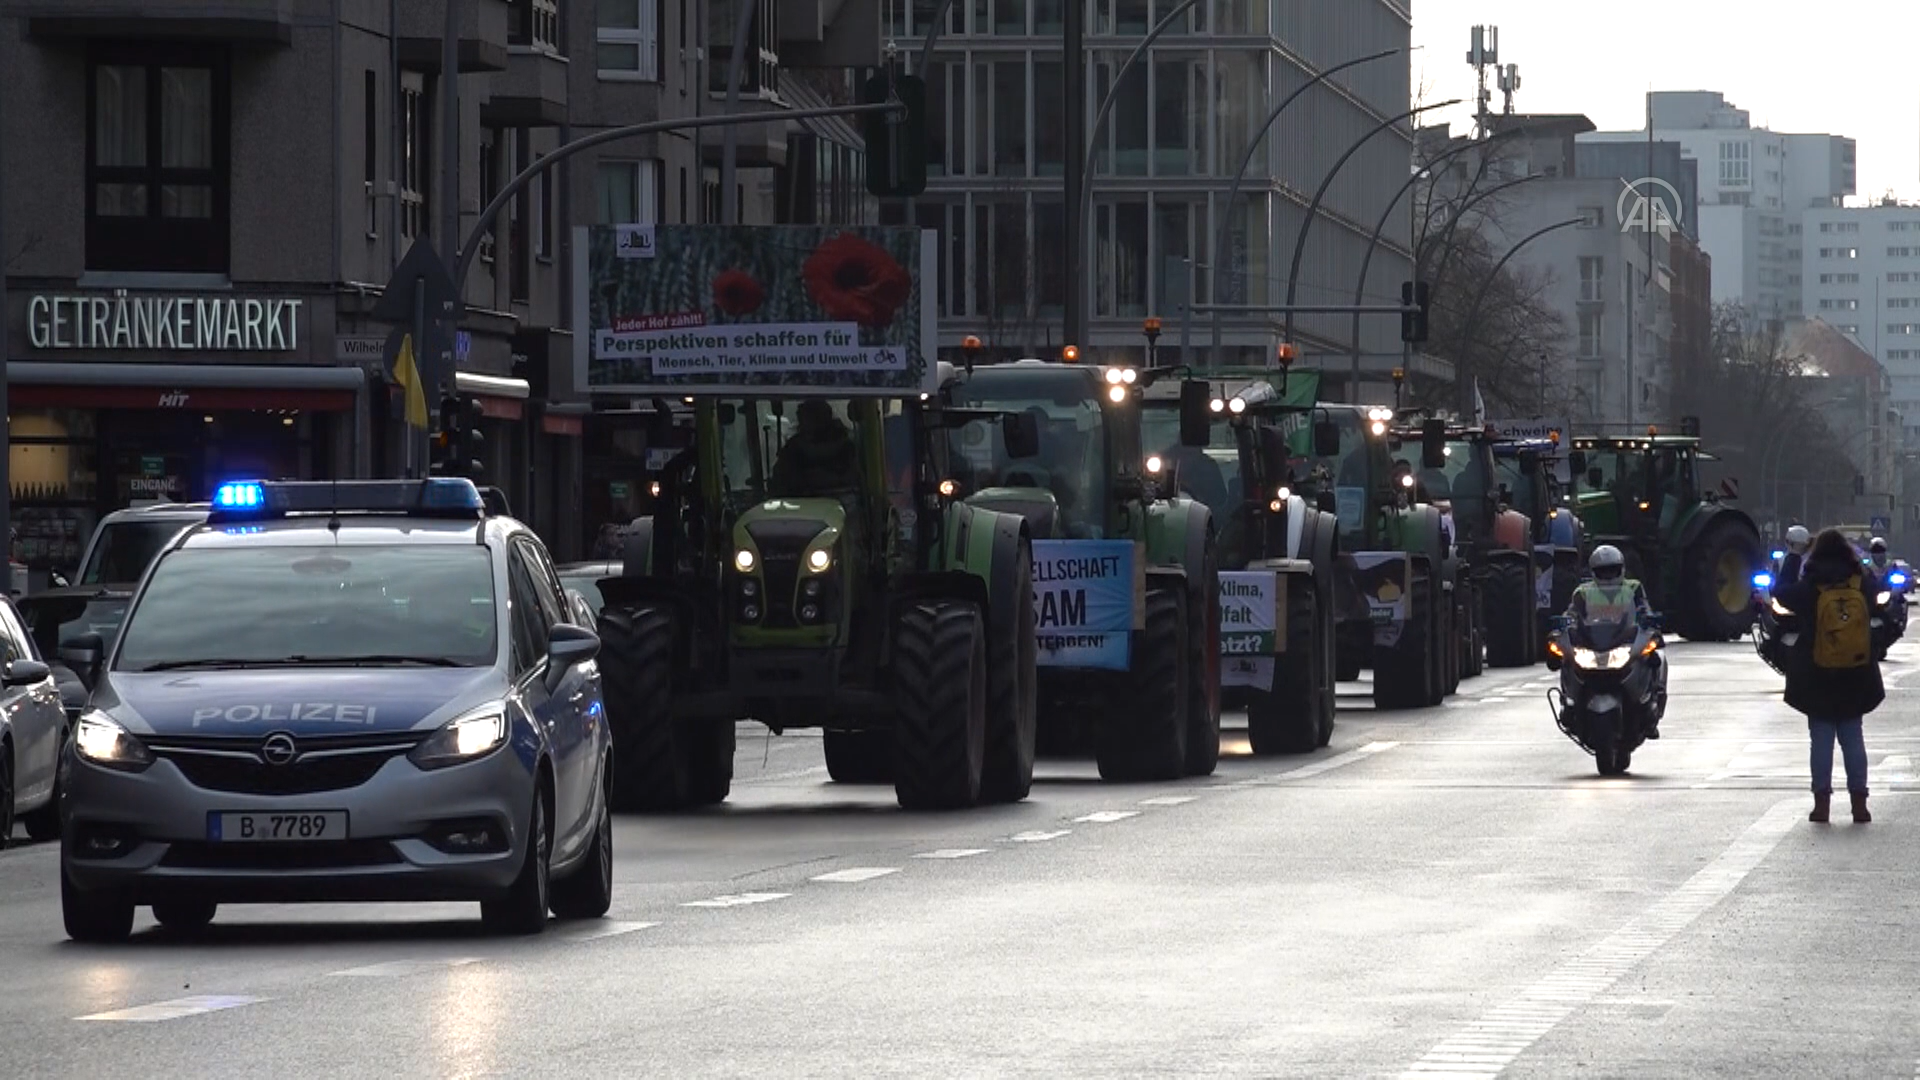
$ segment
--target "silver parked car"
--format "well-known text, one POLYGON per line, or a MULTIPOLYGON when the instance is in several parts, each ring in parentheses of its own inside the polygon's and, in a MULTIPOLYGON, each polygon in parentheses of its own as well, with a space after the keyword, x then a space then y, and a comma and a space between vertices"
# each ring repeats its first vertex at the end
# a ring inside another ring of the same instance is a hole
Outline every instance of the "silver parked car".
POLYGON ((9 845, 17 817, 33 840, 47 840, 59 835, 58 761, 69 728, 60 692, 50 667, 43 659, 12 598, 0 597, 0 849, 9 845))
POLYGON ((593 631, 580 626, 543 543, 519 521, 488 515, 476 486, 462 478, 433 480, 230 484, 220 487, 210 519, 171 542, 142 583, 111 650, 91 634, 63 643, 63 657, 93 689, 62 764, 66 809, 61 858, 63 908, 68 935, 78 940, 121 940, 130 933, 136 905, 149 905, 162 926, 190 931, 208 923, 222 902, 478 900, 488 926, 510 933, 538 933, 549 917, 599 918, 611 902, 610 747, 593 631))

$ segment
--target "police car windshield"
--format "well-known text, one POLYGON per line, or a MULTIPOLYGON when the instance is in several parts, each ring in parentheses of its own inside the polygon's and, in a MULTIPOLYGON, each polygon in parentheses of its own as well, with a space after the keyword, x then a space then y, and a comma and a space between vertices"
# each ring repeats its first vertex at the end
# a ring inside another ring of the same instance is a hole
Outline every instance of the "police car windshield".
POLYGON ((182 549, 163 558, 123 629, 115 671, 289 665, 431 665, 483 667, 494 663, 498 636, 490 552, 476 545, 355 546, 182 549))

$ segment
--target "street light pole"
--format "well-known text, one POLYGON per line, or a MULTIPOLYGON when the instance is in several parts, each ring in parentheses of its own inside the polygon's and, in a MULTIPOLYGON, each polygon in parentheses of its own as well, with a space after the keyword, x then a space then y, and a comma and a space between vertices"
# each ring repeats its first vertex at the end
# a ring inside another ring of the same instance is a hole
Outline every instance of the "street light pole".
MULTIPOLYGON (((1327 172, 1307 208, 1296 241, 1296 245, 1289 271, 1286 303, 1291 306, 1296 300, 1299 274, 1306 250, 1306 241, 1320 205, 1344 165, 1372 138, 1392 126, 1427 111, 1459 104, 1459 98, 1414 108, 1380 122, 1349 147, 1327 172)), ((1294 340, 1295 317, 1290 313, 1285 326, 1284 339, 1290 343, 1294 340)))
MULTIPOLYGON (((1405 50, 1394 48, 1355 58, 1325 69, 1284 97, 1269 113, 1261 126, 1249 140, 1241 162, 1235 172, 1219 214, 1220 222, 1210 256, 1208 300, 1217 305, 1220 300, 1219 281, 1223 266, 1221 252, 1226 244, 1231 211, 1249 167, 1266 135, 1289 106, 1307 91, 1342 71, 1370 62, 1401 54, 1405 50)), ((1212 327, 1213 340, 1209 356, 1210 361, 1217 359, 1220 333, 1219 319, 1216 314, 1212 327)), ((1190 329, 1192 309, 1190 304, 1182 325, 1182 362, 1189 362, 1184 345, 1190 329)))
MULTIPOLYGON (((1182 0, 1159 20, 1116 70, 1083 143, 1068 142, 1068 148, 1081 147, 1076 196, 1069 215, 1066 250, 1086 260, 1083 266, 1090 266, 1093 260, 1086 224, 1092 191, 1097 143, 1125 77, 1137 61, 1160 36, 1200 1, 1182 0)), ((1090 271, 1079 275, 1078 284, 1068 291, 1067 343, 1085 345, 1089 303, 1094 276, 1090 271)), ((1070 54, 1077 51, 1070 41, 1066 46, 1070 54)), ((1080 0, 1072 0, 1067 6, 1072 9, 1080 0)))
MULTIPOLYGON (((1542 228, 1524 238, 1507 251, 1488 273, 1462 326, 1461 343, 1461 356, 1463 360, 1471 352, 1473 344, 1472 334, 1482 305, 1504 267, 1518 252, 1533 241, 1558 230, 1579 225, 1585 221, 1585 217, 1575 217, 1542 228)), ((1466 385, 1458 380, 1456 368, 1456 389, 1466 385)))
MULTIPOLYGON (((1384 208, 1365 252, 1357 280, 1354 301, 1356 308, 1364 302, 1366 284, 1372 258, 1384 234, 1384 229, 1400 199, 1408 193, 1421 177, 1434 172, 1437 167, 1466 150, 1485 145, 1481 142, 1464 142, 1459 146, 1436 155, 1413 172, 1384 208)), ((1356 310, 1353 322, 1349 401, 1358 404, 1361 355, 1361 314, 1356 310)), ((1520 129, 1515 128, 1494 136, 1495 139, 1507 137, 1520 129)))
MULTIPOLYGON (((736 13, 728 67, 727 110, 731 114, 738 106, 741 70, 756 0, 741 0, 736 13)), ((738 125, 727 125, 723 138, 720 190, 722 224, 738 225, 739 199, 736 194, 737 144, 738 125)), ((706 92, 703 86, 696 93, 706 92)))

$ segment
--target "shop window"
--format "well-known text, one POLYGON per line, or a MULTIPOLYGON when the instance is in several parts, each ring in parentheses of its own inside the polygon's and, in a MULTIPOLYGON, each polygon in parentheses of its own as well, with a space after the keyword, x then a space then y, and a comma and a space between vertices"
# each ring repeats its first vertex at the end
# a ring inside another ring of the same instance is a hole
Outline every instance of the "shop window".
POLYGON ((230 70, 223 48, 146 42, 138 44, 99 44, 90 51, 87 70, 86 251, 88 268, 99 270, 221 273, 228 269, 230 195, 228 105, 230 70))

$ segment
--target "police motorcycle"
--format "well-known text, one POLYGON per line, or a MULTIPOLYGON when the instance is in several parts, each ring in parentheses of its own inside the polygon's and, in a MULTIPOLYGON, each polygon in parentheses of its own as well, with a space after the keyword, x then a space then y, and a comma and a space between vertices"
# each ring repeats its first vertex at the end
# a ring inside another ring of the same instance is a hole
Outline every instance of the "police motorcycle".
POLYGON ((1663 717, 1667 700, 1664 680, 1659 678, 1652 657, 1664 647, 1660 615, 1635 617, 1630 613, 1619 619, 1589 619, 1579 623, 1565 615, 1554 617, 1548 643, 1547 667, 1561 674, 1561 686, 1548 691, 1549 705, 1560 731, 1594 757, 1600 776, 1618 776, 1627 773, 1633 753, 1646 741, 1649 729, 1663 717))
POLYGON ((1890 647, 1903 637, 1907 624, 1907 593, 1911 583, 1909 572, 1896 562, 1889 559, 1886 541, 1878 536, 1871 538, 1867 566, 1880 579, 1882 592, 1876 599, 1875 608, 1880 617, 1874 623, 1874 648, 1876 661, 1884 660, 1890 647))
POLYGON ((1784 675, 1786 656, 1798 637, 1798 619, 1773 598, 1771 591, 1777 580, 1773 571, 1762 571, 1753 576, 1755 598, 1756 618, 1751 631, 1756 653, 1777 673, 1784 675))

